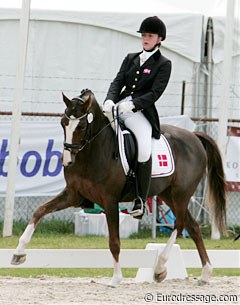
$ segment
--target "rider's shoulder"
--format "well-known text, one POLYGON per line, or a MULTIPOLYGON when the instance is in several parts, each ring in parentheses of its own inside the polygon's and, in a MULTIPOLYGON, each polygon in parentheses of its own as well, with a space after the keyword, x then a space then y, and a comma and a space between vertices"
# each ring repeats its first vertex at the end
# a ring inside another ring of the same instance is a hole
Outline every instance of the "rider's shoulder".
POLYGON ((133 53, 128 53, 126 57, 130 60, 134 59, 135 58, 141 54, 143 52, 137 52, 133 53))
POLYGON ((171 62, 171 60, 165 56, 163 56, 160 52, 160 57, 159 58, 162 63, 167 62, 171 62))

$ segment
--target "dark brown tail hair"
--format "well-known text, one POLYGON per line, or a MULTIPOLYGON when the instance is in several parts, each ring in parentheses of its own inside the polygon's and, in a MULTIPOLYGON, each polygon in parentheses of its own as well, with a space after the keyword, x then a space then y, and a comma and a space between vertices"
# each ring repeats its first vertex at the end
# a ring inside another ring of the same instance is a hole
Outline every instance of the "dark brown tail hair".
POLYGON ((199 138, 203 145, 205 149, 207 154, 208 166, 208 171, 209 201, 212 206, 215 220, 217 226, 219 230, 223 235, 227 235, 226 232, 226 195, 227 189, 222 159, 220 151, 215 141, 211 137, 206 134, 202 132, 195 132, 195 135, 199 138))

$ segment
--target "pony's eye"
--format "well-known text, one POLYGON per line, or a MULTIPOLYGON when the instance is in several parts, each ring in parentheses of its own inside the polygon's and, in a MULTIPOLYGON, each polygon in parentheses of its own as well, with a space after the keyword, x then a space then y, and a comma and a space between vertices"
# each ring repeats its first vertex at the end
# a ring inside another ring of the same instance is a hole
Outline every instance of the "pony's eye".
POLYGON ((77 127, 77 129, 81 130, 81 131, 86 129, 86 126, 82 124, 79 124, 77 127))

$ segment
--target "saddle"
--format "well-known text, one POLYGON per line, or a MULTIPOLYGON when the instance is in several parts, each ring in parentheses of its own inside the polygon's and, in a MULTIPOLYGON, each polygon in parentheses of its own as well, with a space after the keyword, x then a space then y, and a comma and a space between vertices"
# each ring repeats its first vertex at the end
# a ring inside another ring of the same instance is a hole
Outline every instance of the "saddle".
MULTIPOLYGON (((117 130, 116 132, 119 154, 124 171, 127 177, 135 177, 135 172, 137 161, 137 142, 133 133, 128 129, 127 129, 123 123, 119 121, 116 126, 117 130)), ((169 176, 174 173, 175 168, 174 159, 172 153, 171 148, 164 134, 161 134, 160 139, 152 139, 152 178, 156 178, 169 176)))

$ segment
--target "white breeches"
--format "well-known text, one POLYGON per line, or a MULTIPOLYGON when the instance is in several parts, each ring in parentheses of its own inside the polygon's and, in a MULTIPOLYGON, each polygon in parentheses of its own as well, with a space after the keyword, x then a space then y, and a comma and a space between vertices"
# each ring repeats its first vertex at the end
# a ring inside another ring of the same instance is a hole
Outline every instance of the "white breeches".
MULTIPOLYGON (((131 130, 134 134, 136 138, 138 146, 138 162, 144 162, 148 161, 151 155, 152 139, 152 129, 151 125, 147 119, 141 111, 137 111, 139 112, 129 112, 122 115, 120 115, 120 117, 124 122, 125 126, 131 130)), ((121 103, 122 101, 118 102, 121 103)), ((126 100, 125 98, 124 101, 126 100)))

